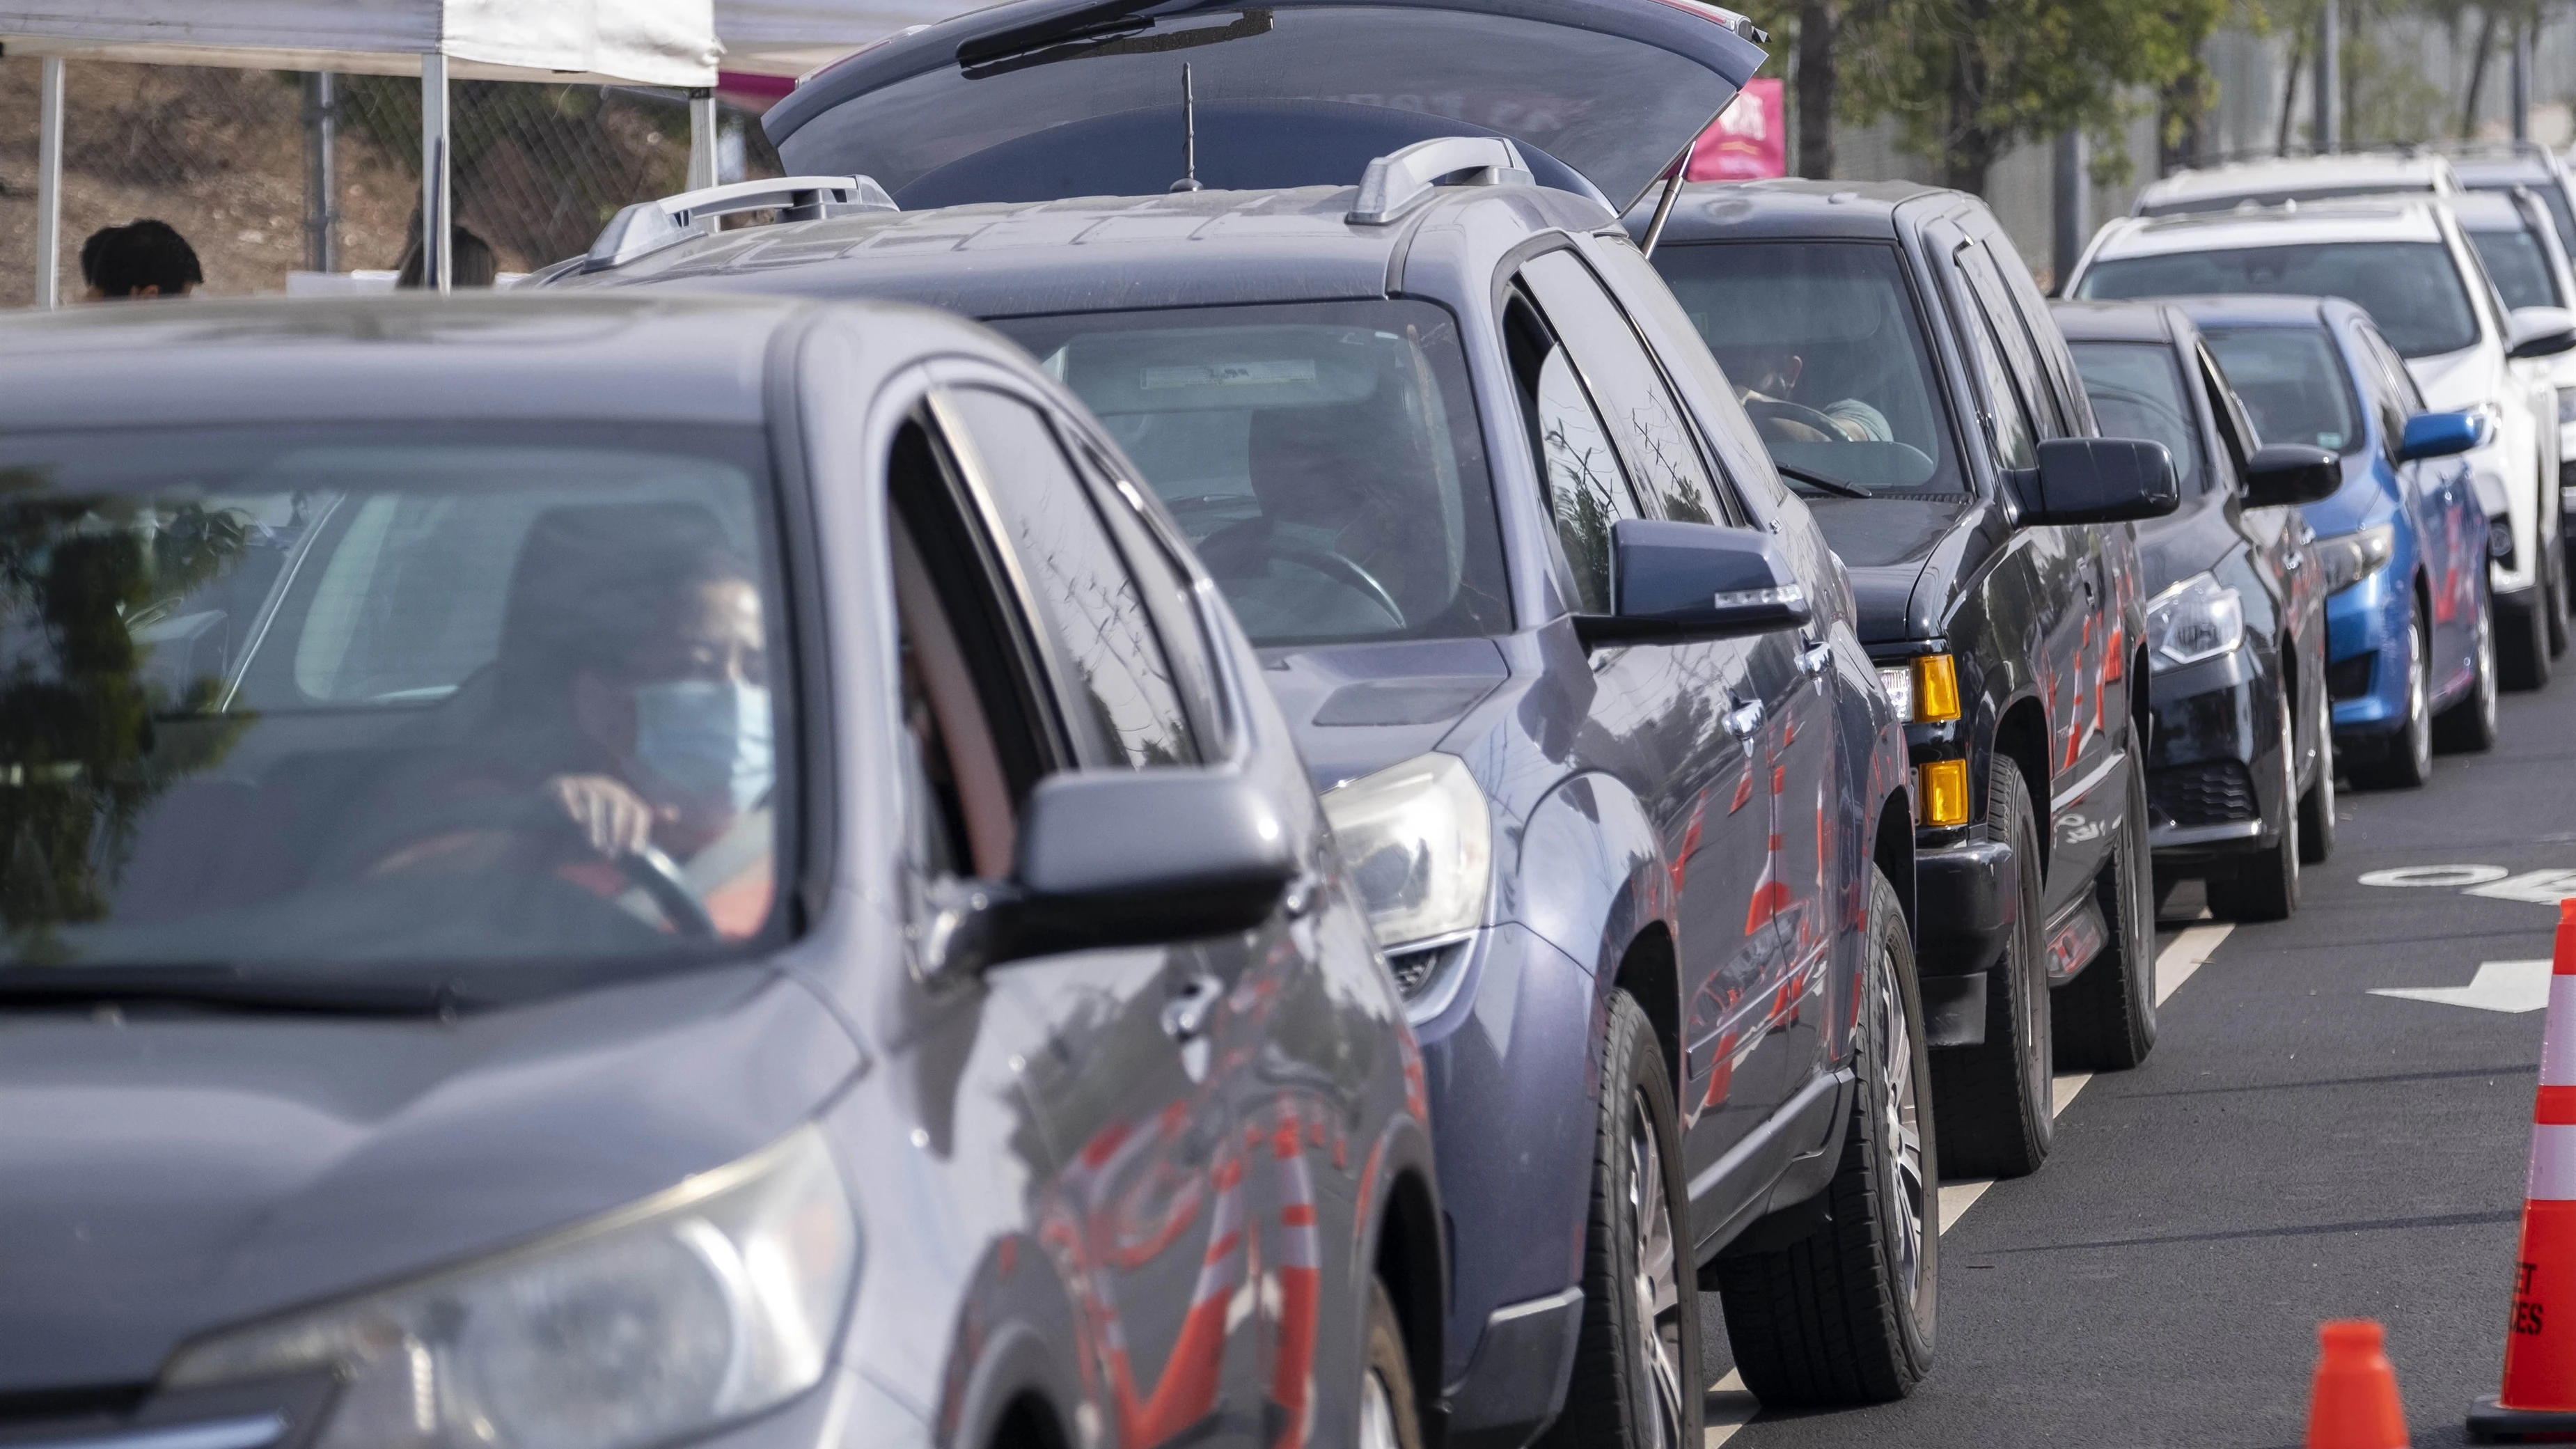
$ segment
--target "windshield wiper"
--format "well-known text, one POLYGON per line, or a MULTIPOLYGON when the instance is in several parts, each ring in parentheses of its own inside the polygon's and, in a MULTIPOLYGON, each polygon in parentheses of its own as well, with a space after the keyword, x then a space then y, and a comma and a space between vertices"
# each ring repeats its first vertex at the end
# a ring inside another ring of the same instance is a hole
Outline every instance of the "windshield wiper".
POLYGON ((1783 476, 1836 496, 1866 500, 1875 496, 1867 490, 1843 481, 1793 466, 1779 463, 1775 460, 1775 470, 1783 476))
POLYGON ((453 1009, 456 997, 445 982, 355 982, 248 974, 228 963, 186 963, 163 965, 0 966, 0 1006, 166 1002, 254 1010, 365 1015, 431 1015, 453 1009))

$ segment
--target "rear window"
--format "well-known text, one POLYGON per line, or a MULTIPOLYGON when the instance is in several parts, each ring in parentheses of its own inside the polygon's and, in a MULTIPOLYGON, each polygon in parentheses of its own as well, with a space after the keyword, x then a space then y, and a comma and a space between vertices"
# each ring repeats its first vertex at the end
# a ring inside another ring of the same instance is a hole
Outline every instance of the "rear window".
POLYGON ((2144 343, 2077 342, 2070 345, 2103 436, 2151 440, 2164 444, 2171 454, 2180 484, 2188 490, 2205 491, 2208 480, 2199 427, 2174 356, 2169 347, 2144 343))
POLYGON ((2268 246, 2110 259, 2098 262, 2083 273, 2076 292, 2085 299, 2114 300, 2210 294, 2283 294, 2343 297, 2367 309, 2382 332, 2402 356, 2412 359, 2460 350, 2478 342, 2479 324, 2459 270, 2447 248, 2439 242, 2343 242, 2268 246))
POLYGON ((2230 387, 2238 394, 2262 443, 2302 443, 2350 454, 2362 447, 2363 432, 2351 381, 2339 354, 2323 329, 2287 328, 2207 329, 2203 335, 2230 387))

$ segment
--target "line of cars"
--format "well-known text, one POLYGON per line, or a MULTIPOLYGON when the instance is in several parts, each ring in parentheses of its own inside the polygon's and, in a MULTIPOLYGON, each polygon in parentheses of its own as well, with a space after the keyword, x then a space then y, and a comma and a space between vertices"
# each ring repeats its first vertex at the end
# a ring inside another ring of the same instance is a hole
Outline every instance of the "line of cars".
MULTIPOLYGON (((640 204, 524 292, 478 302, 254 304, 15 319, 0 342, 6 648, 0 1206, 28 1249, 0 1269, 0 1427, 44 1446, 885 1444, 1695 1444, 1701 1412, 1700 1290, 1717 1290, 1737 1368, 1767 1403, 1832 1405, 1899 1397, 1929 1369, 1938 1326, 1937 1176, 2028 1173, 2048 1155, 2054 1072, 2134 1066, 2155 1042, 2152 923, 2158 871, 2255 853, 2242 909, 2283 909, 2332 820, 2330 624, 2417 473, 2251 419, 2219 367, 2263 318, 2049 307, 1980 202, 1925 188, 1681 187, 1638 203, 1763 58, 1748 24, 1658 0, 1528 0, 1471 16, 1393 2, 1228 10, 1021 0, 880 44, 811 78, 768 122, 794 175, 640 204), (2379 488, 2325 541, 2290 514, 2379 488), (2238 781, 2250 816, 2180 817, 2238 781), (151 427, 116 409, 148 382, 151 427)), ((2415 400, 2354 434, 2425 459, 2483 447, 2488 427, 2415 400)), ((2491 536, 2467 484, 2450 492, 2440 557, 2482 557, 2491 536)))

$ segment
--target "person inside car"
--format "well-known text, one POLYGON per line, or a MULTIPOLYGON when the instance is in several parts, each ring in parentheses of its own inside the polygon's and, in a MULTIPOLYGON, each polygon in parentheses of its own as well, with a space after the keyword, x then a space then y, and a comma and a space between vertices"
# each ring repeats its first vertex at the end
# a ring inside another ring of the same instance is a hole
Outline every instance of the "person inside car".
POLYGON ((419 872, 542 871, 648 915, 669 915, 629 894, 666 860, 723 937, 750 936, 767 916, 772 887, 768 798, 775 776, 761 591, 751 570, 703 508, 659 503, 554 507, 537 518, 520 553, 503 618, 499 653, 482 684, 490 703, 472 737, 395 782, 381 802, 360 854, 371 877, 419 872))
POLYGON ((1764 434, 1774 440, 1804 442, 1895 442, 1889 422, 1880 410, 1855 396, 1816 406, 1797 401, 1797 386, 1806 366, 1804 356, 1784 346, 1722 349, 1719 359, 1749 414, 1764 434))

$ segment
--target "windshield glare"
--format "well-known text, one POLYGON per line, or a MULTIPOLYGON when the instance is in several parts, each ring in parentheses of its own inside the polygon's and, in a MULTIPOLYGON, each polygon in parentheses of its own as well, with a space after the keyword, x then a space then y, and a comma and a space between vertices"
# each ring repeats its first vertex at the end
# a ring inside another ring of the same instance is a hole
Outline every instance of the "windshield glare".
POLYGON ((2171 349, 2150 343, 2077 342, 2070 345, 2103 436, 2146 439, 2162 443, 2172 456, 2180 486, 2189 491, 2204 491, 2207 477, 2195 415, 2171 349))
POLYGON ((2536 236, 2518 229, 2510 231, 2472 231, 2468 233, 2479 257, 2507 308, 2562 305, 2551 275, 2547 255, 2536 236))
POLYGON ((1511 628, 1492 493, 1453 318, 1430 302, 1393 300, 1002 319, 994 324, 1030 350, 1093 410, 1175 516, 1256 645, 1481 636, 1511 628))
POLYGON ((2347 373, 2327 334, 2319 328, 2208 329, 2203 335, 2230 387, 2236 392, 2263 443, 2305 443, 2347 454, 2360 450, 2363 435, 2347 373))
POLYGON ((557 425, 474 437, 269 429, 0 439, 0 970, 180 964, 311 981, 444 983, 462 996, 515 995, 654 958, 692 958, 770 929, 776 763, 769 663, 775 577, 759 526, 762 444, 755 434, 557 425))
POLYGON ((1652 259, 1730 379, 1776 464, 1878 493, 1958 493, 1963 488, 1914 306, 1892 245, 1818 242, 1675 245, 1660 246, 1652 259))
POLYGON ((2412 359, 2460 350, 2478 342, 2480 325, 2448 248, 2437 242, 2343 242, 2268 246, 2121 258, 2098 262, 2084 273, 2076 292, 2087 300, 2117 300, 2207 294, 2282 294, 2343 297, 2368 309, 2383 335, 2402 356, 2412 359))

